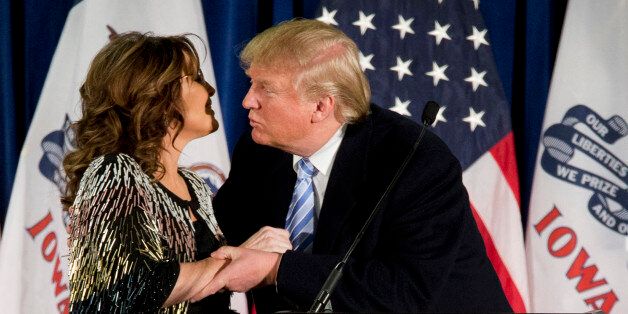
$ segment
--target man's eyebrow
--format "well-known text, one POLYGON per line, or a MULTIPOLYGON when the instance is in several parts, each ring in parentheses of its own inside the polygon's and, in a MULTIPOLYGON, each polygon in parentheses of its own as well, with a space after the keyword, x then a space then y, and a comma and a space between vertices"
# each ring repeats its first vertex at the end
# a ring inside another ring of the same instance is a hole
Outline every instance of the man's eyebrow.
POLYGON ((252 83, 254 81, 256 84, 261 85, 265 87, 276 88, 278 88, 278 85, 275 83, 269 80, 262 78, 260 79, 254 79, 256 80, 251 79, 252 83))

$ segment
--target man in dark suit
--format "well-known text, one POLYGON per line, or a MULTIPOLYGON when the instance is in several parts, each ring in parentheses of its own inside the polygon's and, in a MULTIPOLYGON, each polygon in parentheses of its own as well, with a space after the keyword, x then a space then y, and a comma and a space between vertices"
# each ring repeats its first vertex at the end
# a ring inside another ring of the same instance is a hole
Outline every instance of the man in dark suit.
MULTIPOLYGON (((268 237, 259 236, 259 242, 281 242, 282 237, 291 237, 292 249, 269 253, 234 247, 223 247, 211 256, 233 260, 216 277, 208 289, 214 291, 223 288, 242 291, 255 287, 253 297, 258 312, 265 313, 281 310, 307 310, 335 264, 340 260, 408 154, 422 129, 419 125, 395 113, 369 104, 370 90, 359 63, 357 46, 337 28, 316 21, 296 20, 278 25, 256 36, 243 50, 241 58, 252 85, 242 104, 248 111, 253 132, 242 137, 235 149, 230 176, 213 201, 219 224, 230 244, 239 245, 262 226, 271 226, 268 237), (263 262, 252 264, 252 255, 263 262)), ((374 218, 345 268, 343 276, 331 297, 331 308, 335 311, 453 312, 486 311, 511 311, 496 275, 486 255, 484 246, 471 213, 458 162, 442 141, 428 131, 380 211, 374 218)))

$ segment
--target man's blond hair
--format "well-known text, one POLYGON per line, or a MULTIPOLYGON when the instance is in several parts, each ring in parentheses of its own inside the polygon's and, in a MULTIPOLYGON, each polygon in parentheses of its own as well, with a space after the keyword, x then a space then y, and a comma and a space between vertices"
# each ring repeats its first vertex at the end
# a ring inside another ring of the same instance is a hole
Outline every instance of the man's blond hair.
POLYGON ((271 68, 280 71, 290 71, 296 74, 294 78, 294 86, 299 93, 308 100, 313 100, 323 96, 334 96, 336 103, 336 116, 342 117, 343 122, 352 123, 363 119, 369 113, 370 89, 367 79, 360 66, 357 46, 350 38, 337 28, 315 20, 296 19, 281 23, 255 36, 246 46, 240 54, 240 59, 243 67, 247 69, 252 65, 271 68))

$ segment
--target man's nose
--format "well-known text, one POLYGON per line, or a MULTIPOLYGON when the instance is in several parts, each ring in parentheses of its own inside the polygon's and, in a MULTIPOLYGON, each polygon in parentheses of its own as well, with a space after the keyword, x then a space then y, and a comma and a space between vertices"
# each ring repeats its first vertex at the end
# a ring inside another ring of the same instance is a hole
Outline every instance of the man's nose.
POLYGON ((259 107, 259 105, 256 98, 255 97, 253 91, 252 93, 252 88, 249 88, 249 89, 242 102, 242 106, 246 109, 255 109, 259 107))

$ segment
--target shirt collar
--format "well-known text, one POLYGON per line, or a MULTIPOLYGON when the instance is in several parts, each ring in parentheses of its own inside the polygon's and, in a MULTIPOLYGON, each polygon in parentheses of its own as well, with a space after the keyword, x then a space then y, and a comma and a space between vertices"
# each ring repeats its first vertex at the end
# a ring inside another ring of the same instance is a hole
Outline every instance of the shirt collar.
MULTIPOLYGON (((330 170, 346 130, 346 124, 343 124, 322 147, 308 158, 309 160, 318 171, 325 176, 328 176, 330 170)), ((293 155, 293 169, 297 172, 297 164, 303 157, 297 155, 293 155)))

